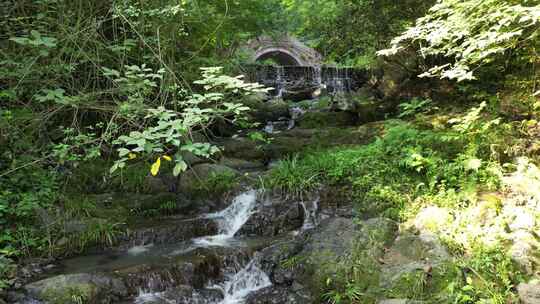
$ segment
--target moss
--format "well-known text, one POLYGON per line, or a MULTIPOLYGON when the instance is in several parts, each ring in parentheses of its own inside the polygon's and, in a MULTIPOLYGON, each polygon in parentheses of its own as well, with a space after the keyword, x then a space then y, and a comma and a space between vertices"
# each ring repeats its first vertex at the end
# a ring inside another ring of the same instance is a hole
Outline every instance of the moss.
POLYGON ((237 174, 230 172, 221 172, 219 173, 211 173, 206 179, 198 181, 193 185, 192 192, 195 196, 198 196, 208 194, 211 196, 220 196, 231 190, 235 189, 239 184, 239 178, 237 174))
POLYGON ((44 300, 51 304, 81 304, 94 303, 92 300, 98 297, 98 288, 94 284, 90 283, 82 283, 71 286, 67 288, 49 288, 43 292, 42 296, 43 300, 44 300))
POLYGON ((322 112, 324 111, 316 112, 315 111, 306 113, 299 121, 299 126, 303 128, 311 128, 315 129, 327 127, 342 127, 354 125, 356 122, 356 117, 354 114, 347 112, 322 112))
POLYGON ((78 167, 73 169, 67 185, 67 190, 72 193, 101 193, 114 191, 117 192, 128 192, 145 193, 144 180, 149 174, 149 165, 143 162, 132 164, 121 170, 111 177, 109 175, 109 171, 112 165, 112 161, 99 159, 81 163, 78 167))
POLYGON ((212 199, 221 197, 224 194, 230 191, 234 191, 240 184, 242 178, 239 174, 239 172, 226 166, 211 164, 201 164, 184 173, 180 178, 180 183, 179 190, 182 194, 195 199, 212 199))
POLYGON ((442 264, 435 267, 424 269, 418 269, 414 271, 405 273, 393 283, 393 286, 389 289, 381 290, 382 296, 390 298, 404 298, 428 301, 428 303, 440 303, 447 299, 447 289, 450 284, 461 280, 457 267, 451 264, 442 264))

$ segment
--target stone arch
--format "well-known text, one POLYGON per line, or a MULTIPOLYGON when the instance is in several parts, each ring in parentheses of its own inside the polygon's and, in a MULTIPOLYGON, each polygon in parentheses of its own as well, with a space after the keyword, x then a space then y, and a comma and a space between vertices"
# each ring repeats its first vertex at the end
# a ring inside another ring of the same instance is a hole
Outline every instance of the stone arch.
POLYGON ((254 62, 262 61, 268 59, 272 59, 278 63, 282 66, 298 66, 303 65, 301 59, 294 54, 288 50, 283 48, 275 48, 271 47, 260 50, 254 54, 253 59, 254 62))
POLYGON ((290 36, 283 36, 278 38, 266 36, 262 36, 250 41, 247 47, 251 54, 251 61, 254 63, 266 59, 273 59, 281 65, 302 66, 320 66, 322 63, 322 57, 318 52, 304 44, 295 38, 290 36))

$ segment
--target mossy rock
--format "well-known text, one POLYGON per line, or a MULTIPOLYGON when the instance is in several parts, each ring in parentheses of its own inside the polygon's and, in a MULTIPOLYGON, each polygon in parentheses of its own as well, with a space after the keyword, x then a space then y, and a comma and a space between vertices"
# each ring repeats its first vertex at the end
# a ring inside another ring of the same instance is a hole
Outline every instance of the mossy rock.
POLYGON ((266 155, 262 148, 264 148, 256 142, 247 138, 231 138, 222 141, 218 144, 222 147, 222 151, 224 156, 238 159, 249 160, 266 160, 266 155))
POLYGON ((328 127, 343 127, 355 125, 357 121, 356 115, 352 113, 348 112, 342 112, 312 111, 304 114, 304 115, 298 122, 298 126, 302 128, 312 128, 314 129, 328 127))
MULTIPOLYGON (((444 302, 445 296, 445 291, 448 285, 460 279, 460 274, 457 268, 450 264, 439 264, 434 267, 429 267, 420 263, 416 264, 412 263, 411 264, 403 265, 399 271, 391 278, 391 284, 383 289, 384 296, 394 298, 410 298, 414 299, 435 301, 429 303, 440 303, 444 302)), ((381 279, 386 281, 387 277, 383 275, 381 279)))
POLYGON ((127 296, 127 289, 123 282, 119 279, 97 274, 72 274, 68 275, 60 275, 26 285, 25 288, 29 295, 39 300, 44 301, 50 304, 66 304, 75 303, 102 304, 115 303, 123 297, 127 296))
POLYGON ((398 237, 394 243, 387 251, 382 260, 384 261, 381 271, 380 289, 385 297, 394 298, 407 298, 428 300, 440 296, 444 296, 444 290, 451 282, 455 281, 459 274, 457 268, 453 266, 450 256, 434 235, 423 234, 419 235, 407 234, 403 234, 398 237))
POLYGON ((243 101, 244 104, 251 108, 249 114, 255 121, 264 123, 268 121, 275 121, 282 117, 289 117, 289 104, 281 99, 273 99, 267 101, 265 96, 259 95, 252 95, 247 97, 243 101))

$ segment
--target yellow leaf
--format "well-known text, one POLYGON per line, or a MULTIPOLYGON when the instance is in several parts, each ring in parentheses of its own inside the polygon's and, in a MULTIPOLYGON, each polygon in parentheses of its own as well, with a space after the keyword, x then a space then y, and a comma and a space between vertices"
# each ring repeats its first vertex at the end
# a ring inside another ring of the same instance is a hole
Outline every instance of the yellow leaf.
POLYGON ((134 153, 129 153, 128 156, 129 159, 132 160, 136 158, 138 156, 134 153))
POLYGON ((158 158, 155 163, 151 166, 151 174, 154 176, 156 176, 159 172, 160 167, 161 163, 161 158, 158 158))
POLYGON ((166 155, 164 155, 163 158, 168 161, 172 161, 172 158, 170 156, 166 155))

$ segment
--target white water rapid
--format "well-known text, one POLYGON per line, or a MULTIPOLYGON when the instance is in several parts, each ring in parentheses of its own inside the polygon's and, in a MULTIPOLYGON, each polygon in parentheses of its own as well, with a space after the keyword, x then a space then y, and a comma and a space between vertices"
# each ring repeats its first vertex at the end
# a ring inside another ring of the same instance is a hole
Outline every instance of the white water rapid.
MULTIPOLYGON (((205 218, 212 219, 217 223, 219 231, 218 235, 210 236, 199 238, 193 240, 195 247, 190 248, 203 247, 220 246, 222 247, 234 245, 234 236, 248 220, 252 214, 257 200, 258 191, 254 190, 250 190, 237 195, 230 206, 222 211, 206 215, 205 218)), ((193 298, 187 303, 194 304, 198 303, 213 304, 239 304, 244 303, 246 297, 251 293, 261 289, 272 285, 270 279, 262 270, 257 267, 255 258, 250 261, 244 268, 237 273, 229 275, 225 282, 209 287, 212 289, 218 289, 223 293, 224 297, 220 302, 215 303, 199 298, 195 293, 193 298)), ((153 302, 166 303, 178 303, 174 300, 167 299, 162 292, 148 292, 141 290, 134 304, 155 303, 153 302)))
POLYGON ((312 203, 309 209, 304 202, 300 203, 303 208, 304 212, 304 220, 303 225, 301 229, 301 231, 303 231, 315 228, 318 224, 318 220, 317 215, 318 208, 319 198, 316 198, 312 203))
POLYGON ((229 280, 220 287, 224 294, 224 299, 218 304, 239 304, 244 303, 245 298, 251 293, 267 287, 271 286, 272 284, 268 276, 256 266, 255 260, 252 260, 246 267, 239 272, 229 278, 229 280))
POLYGON ((194 243, 199 246, 228 246, 233 239, 235 235, 247 221, 251 215, 255 206, 257 195, 257 190, 250 190, 245 192, 244 192, 234 198, 233 203, 227 208, 219 212, 206 215, 205 217, 211 219, 215 220, 218 225, 219 233, 218 235, 204 237, 195 239, 194 243))

